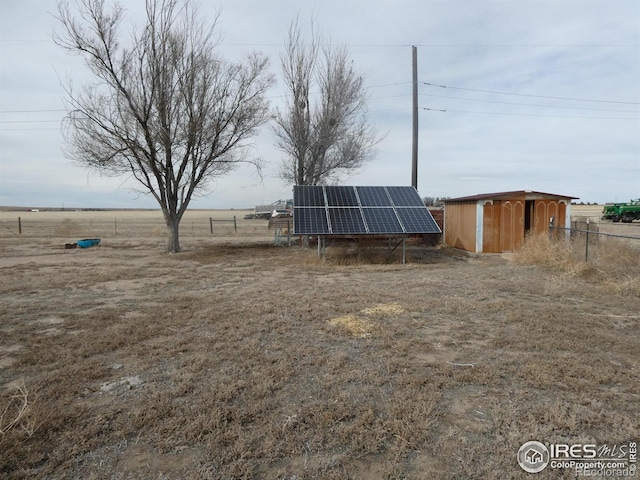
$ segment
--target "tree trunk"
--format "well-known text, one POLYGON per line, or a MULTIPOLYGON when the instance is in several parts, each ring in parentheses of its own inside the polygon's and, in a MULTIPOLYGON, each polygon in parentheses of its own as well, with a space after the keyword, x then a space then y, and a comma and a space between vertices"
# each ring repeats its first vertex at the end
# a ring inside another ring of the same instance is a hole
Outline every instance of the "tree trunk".
POLYGON ((179 235, 179 228, 180 218, 176 215, 171 215, 167 218, 166 222, 168 230, 168 240, 167 253, 175 253, 180 252, 179 235))
POLYGON ((304 185, 304 160, 302 155, 300 155, 298 160, 297 175, 297 185, 304 185))

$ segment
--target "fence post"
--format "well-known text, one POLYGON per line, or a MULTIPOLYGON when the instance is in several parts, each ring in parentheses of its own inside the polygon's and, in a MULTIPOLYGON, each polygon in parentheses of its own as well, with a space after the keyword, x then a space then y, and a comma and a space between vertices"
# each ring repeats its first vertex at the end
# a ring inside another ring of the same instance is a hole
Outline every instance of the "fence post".
POLYGON ((213 234, 213 220, 211 216, 210 219, 210 233, 213 234))
POLYGON ((22 234, 22 228, 21 221, 21 217, 18 217, 18 226, 19 234, 22 234))
POLYGON ((585 258, 585 262, 588 262, 589 239, 589 235, 590 227, 589 218, 587 218, 586 221, 586 239, 585 258))
POLYGON ((234 226, 234 230, 237 234, 237 228, 236 217, 235 214, 233 218, 234 226))

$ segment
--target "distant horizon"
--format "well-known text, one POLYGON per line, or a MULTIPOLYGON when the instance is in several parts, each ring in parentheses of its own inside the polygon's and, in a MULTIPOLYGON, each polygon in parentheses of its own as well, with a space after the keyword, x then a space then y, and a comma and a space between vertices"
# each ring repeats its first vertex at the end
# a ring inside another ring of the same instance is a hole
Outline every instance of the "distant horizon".
MULTIPOLYGON (((100 207, 57 207, 35 206, 0 206, 0 211, 8 212, 13 211, 32 213, 37 213, 36 211, 53 211, 57 212, 68 211, 125 211, 161 211, 161 207, 100 207)), ((192 210, 204 211, 207 210, 251 210, 255 209, 255 205, 251 207, 208 208, 188 208, 187 211, 192 210)))
MULTIPOLYGON (((7 212, 19 212, 34 213, 41 212, 86 211, 161 211, 161 207, 96 207, 92 206, 88 207, 59 207, 37 206, 4 206, 0 205, 0 211, 7 212)), ((187 211, 205 211, 210 210, 215 211, 236 210, 240 211, 249 210, 254 210, 256 206, 218 208, 188 208, 187 211)), ((617 203, 628 203, 628 201, 616 202, 604 202, 606 203, 574 201, 570 205, 601 206, 617 203)))

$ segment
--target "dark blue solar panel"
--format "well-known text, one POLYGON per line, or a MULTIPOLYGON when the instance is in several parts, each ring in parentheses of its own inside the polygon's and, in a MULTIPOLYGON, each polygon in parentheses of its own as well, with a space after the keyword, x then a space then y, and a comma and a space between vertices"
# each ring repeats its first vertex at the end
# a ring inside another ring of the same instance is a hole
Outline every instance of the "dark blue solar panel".
POLYGON ((325 189, 328 207, 356 207, 359 205, 357 199, 354 188, 350 186, 326 186, 325 189))
POLYGON ((404 233, 403 229, 399 221, 393 208, 363 208, 362 211, 370 234, 400 234, 404 233))
POLYGON ((428 210, 424 205, 415 188, 396 186, 391 187, 311 186, 294 186, 294 233, 300 235, 344 235, 385 234, 442 233, 428 210))
POLYGON ((401 207, 396 209, 398 216, 404 227, 406 233, 441 233, 441 230, 426 207, 401 207))
POLYGON ((401 206, 420 206, 424 207, 424 203, 418 194, 414 187, 386 187, 387 190, 393 202, 396 207, 401 206))
POLYGON ((360 208, 346 208, 336 207, 328 209, 331 226, 331 232, 334 234, 366 234, 367 232, 362 217, 360 208))
POLYGON ((386 192, 385 187, 375 186, 377 187, 356 187, 361 204, 363 207, 372 206, 393 206, 386 192))
POLYGON ((323 208, 294 207, 294 215, 293 219, 294 227, 294 233, 298 235, 325 235, 330 234, 327 221, 326 210, 327 209, 323 208))
POLYGON ((325 200, 322 186, 299 185, 301 186, 294 186, 294 206, 307 207, 321 207, 325 206, 325 200))

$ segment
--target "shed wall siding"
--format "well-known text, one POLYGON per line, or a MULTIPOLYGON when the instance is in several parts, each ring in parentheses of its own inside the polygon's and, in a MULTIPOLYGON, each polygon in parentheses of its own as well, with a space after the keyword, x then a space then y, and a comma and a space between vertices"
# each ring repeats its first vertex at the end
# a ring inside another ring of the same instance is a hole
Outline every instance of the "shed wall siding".
POLYGON ((450 246, 468 251, 475 251, 476 243, 476 221, 477 213, 476 208, 477 202, 470 202, 468 203, 460 203, 447 205, 445 209, 445 243, 450 246))

